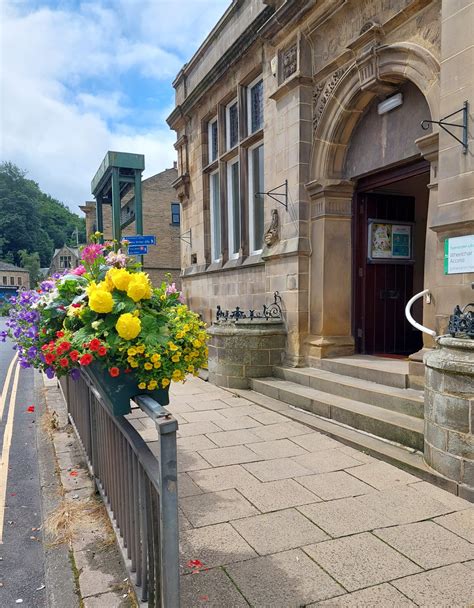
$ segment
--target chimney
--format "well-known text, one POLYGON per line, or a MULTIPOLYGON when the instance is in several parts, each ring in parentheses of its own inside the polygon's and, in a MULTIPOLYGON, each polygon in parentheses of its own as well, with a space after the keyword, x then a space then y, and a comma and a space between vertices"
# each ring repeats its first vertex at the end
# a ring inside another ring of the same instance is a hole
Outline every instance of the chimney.
POLYGON ((173 161, 173 168, 176 169, 177 169, 177 161, 173 161))

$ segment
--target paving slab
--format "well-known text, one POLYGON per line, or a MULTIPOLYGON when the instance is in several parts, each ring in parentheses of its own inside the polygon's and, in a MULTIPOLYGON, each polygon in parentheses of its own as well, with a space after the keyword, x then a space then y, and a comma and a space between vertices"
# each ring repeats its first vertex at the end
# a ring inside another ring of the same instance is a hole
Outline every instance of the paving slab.
POLYGON ((363 494, 371 494, 377 491, 374 488, 364 483, 358 479, 343 471, 336 471, 334 472, 324 473, 316 475, 303 476, 298 479, 299 483, 317 495, 323 500, 332 500, 340 498, 351 497, 363 494))
MULTIPOLYGON (((196 452, 190 451, 185 451, 181 450, 177 455, 178 468, 178 472, 184 472, 197 470, 209 468, 210 464, 196 452)), ((152 444, 148 444, 150 448, 154 451, 155 455, 159 456, 158 446, 156 441, 156 445, 152 444)))
POLYGON ((246 429, 241 429, 239 430, 225 431, 210 433, 207 436, 214 444, 220 447, 228 447, 238 445, 248 444, 256 442, 261 442, 262 438, 253 433, 252 430, 246 429))
POLYGON ((208 461, 213 467, 226 466, 234 464, 240 464, 255 461, 259 459, 258 455, 247 447, 245 446, 231 446, 233 447, 218 448, 200 451, 200 455, 208 461))
MULTIPOLYGON (((211 410, 204 411, 196 411, 186 412, 181 414, 182 417, 189 422, 195 422, 212 421, 215 423, 224 418, 219 411, 211 410)), ((233 411, 230 407, 228 411, 233 411)))
POLYGON ((222 412, 222 415, 227 418, 238 418, 244 416, 256 416, 266 413, 266 410, 254 404, 250 404, 237 407, 229 408, 222 412))
MULTIPOLYGON (((333 439, 331 438, 316 432, 314 432, 309 434, 297 436, 292 438, 292 441, 305 449, 310 452, 314 452, 334 448, 339 448, 341 444, 333 439)), ((355 456, 356 460, 358 458, 355 456)))
POLYGON ((179 438, 197 435, 202 435, 208 433, 218 432, 222 430, 211 421, 202 421, 200 422, 192 422, 179 425, 177 436, 179 438))
POLYGON ((123 566, 119 550, 114 543, 100 551, 85 550, 76 552, 74 555, 76 566, 79 573, 79 584, 82 598, 84 598, 102 593, 110 592, 115 587, 123 584, 123 566))
POLYGON ((474 559, 474 545, 456 535, 452 532, 431 521, 410 524, 387 528, 380 530, 374 530, 375 535, 425 569, 430 569, 458 562, 474 559))
POLYGON ((373 510, 368 507, 362 509, 356 498, 350 497, 341 499, 304 506, 299 507, 298 510, 326 532, 334 537, 340 537, 368 531, 378 527, 394 525, 390 518, 379 512, 373 510))
POLYGON ((288 419, 278 413, 274 412, 259 407, 257 410, 250 414, 251 416, 262 424, 267 425, 279 423, 283 423, 288 419))
POLYGON ((222 398, 222 400, 232 407, 239 407, 247 405, 251 405, 250 401, 244 398, 240 397, 236 395, 230 395, 228 392, 226 396, 222 398))
POLYGON ((410 484, 410 488, 423 495, 428 496, 449 507, 450 511, 464 510, 465 509, 474 508, 472 503, 430 483, 418 480, 417 483, 410 484))
POLYGON ((335 449, 327 449, 294 457, 294 461, 306 468, 313 473, 321 473, 335 471, 347 468, 364 466, 361 462, 335 449))
POLYGON ((388 583, 375 586, 332 599, 309 605, 307 608, 313 607, 336 608, 409 608, 416 605, 408 599, 388 583))
POLYGON ((232 525, 247 542, 261 555, 266 555, 300 547, 312 543, 320 542, 329 538, 326 534, 295 509, 289 509, 233 521, 232 525))
POLYGON ((196 608, 201 606, 207 608, 248 608, 248 604, 226 573, 221 569, 214 569, 207 572, 201 572, 198 574, 191 574, 181 577, 180 600, 181 608, 196 608))
POLYGON ((288 420, 287 421, 263 426, 255 429, 254 433, 264 441, 295 437, 295 436, 308 434, 308 427, 292 421, 288 420))
POLYGON ((183 572, 190 572, 196 569, 188 562, 198 560, 207 568, 224 565, 253 558, 258 555, 238 532, 228 522, 184 531, 180 537, 180 566, 183 572))
MULTIPOLYGON (((296 608, 316 601, 343 594, 344 590, 301 550, 296 549, 231 565, 226 568, 229 575, 252 606, 263 608, 296 608)), ((222 608, 230 606, 223 604, 222 608)))
POLYGON ((390 488, 396 485, 404 485, 418 481, 417 478, 385 462, 376 461, 372 463, 367 463, 355 469, 351 470, 351 474, 372 486, 380 490, 390 488))
POLYGON ((210 449, 217 447, 216 444, 207 437, 203 435, 192 435, 194 436, 182 437, 177 439, 177 448, 180 450, 190 450, 194 451, 210 449))
MULTIPOLYGON (((243 467, 262 482, 273 481, 283 479, 294 478, 308 475, 308 469, 306 469, 302 466, 289 458, 275 458, 277 459, 260 461, 243 465, 243 467)), ((311 491, 311 487, 307 489, 311 491)))
POLYGON ((471 570, 462 564, 454 564, 393 581, 392 585, 398 589, 422 608, 469 608, 474 602, 474 577, 471 570))
POLYGON ((288 439, 278 439, 280 440, 266 441, 262 441, 258 443, 250 444, 249 448, 258 455, 260 459, 270 460, 277 458, 283 458, 307 454, 307 451, 294 443, 288 439))
POLYGON ((319 498, 292 479, 285 479, 272 482, 252 484, 245 487, 239 488, 240 492, 254 505, 262 512, 268 512, 316 502, 319 498))
POLYGON ((434 519, 435 522, 451 531, 472 543, 474 543, 474 507, 466 510, 457 512, 434 519))
POLYGON ((229 489, 244 487, 254 483, 258 483, 257 479, 254 477, 240 465, 231 465, 227 466, 190 472, 189 475, 194 482, 206 492, 216 492, 229 489))
POLYGON ((368 508, 381 514, 388 518, 393 524, 402 524, 411 523, 438 516, 444 514, 449 511, 449 507, 434 499, 426 495, 419 494, 408 486, 395 486, 395 488, 373 493, 358 497, 357 500, 362 510, 368 508))
POLYGON ((419 567, 370 533, 364 533, 349 537, 327 541, 306 547, 303 549, 348 591, 354 591, 375 585, 421 571, 419 567))
POLYGON ((228 409, 230 406, 222 400, 208 400, 207 398, 201 400, 199 399, 193 400, 190 404, 194 411, 198 411, 221 410, 228 409))
POLYGON ((226 418, 222 417, 215 421, 216 425, 218 426, 218 430, 227 431, 243 429, 253 428, 263 428, 262 424, 253 418, 249 416, 241 416, 234 418, 226 418))
POLYGON ((88 597, 83 600, 83 608, 123 608, 131 606, 129 597, 123 589, 117 592, 110 592, 88 597))
POLYGON ((193 481, 190 476, 186 473, 178 473, 178 497, 183 498, 203 493, 203 490, 197 485, 193 481))
POLYGON ((258 514, 257 510, 253 505, 234 489, 230 489, 224 491, 204 494, 185 498, 180 501, 180 505, 185 515, 192 525, 196 527, 206 526, 217 523, 227 522, 231 520, 258 514))

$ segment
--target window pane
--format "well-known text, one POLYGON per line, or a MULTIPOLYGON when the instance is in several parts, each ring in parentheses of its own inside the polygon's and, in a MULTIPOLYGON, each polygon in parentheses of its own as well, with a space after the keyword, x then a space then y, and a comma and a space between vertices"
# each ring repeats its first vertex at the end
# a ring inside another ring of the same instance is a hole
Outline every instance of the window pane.
POLYGON ((173 225, 179 225, 180 223, 180 207, 179 203, 171 203, 171 220, 173 225))
POLYGON ((22 278, 20 277, 18 277, 18 285, 20 285, 21 287, 22 283, 22 278))
POLYGON ((264 191, 264 176, 263 153, 263 146, 260 146, 252 150, 252 160, 251 164, 252 170, 251 180, 252 188, 252 203, 251 208, 253 229, 251 234, 252 240, 251 244, 253 252, 262 249, 264 228, 264 199, 263 194, 255 195, 264 191))
POLYGON ((228 192, 229 200, 229 224, 230 244, 229 242, 230 255, 235 255, 239 253, 241 239, 240 228, 240 195, 239 172, 239 163, 238 161, 229 166, 228 192))
POLYGON ((216 160, 218 153, 218 125, 217 120, 210 124, 209 143, 209 151, 210 149, 209 158, 209 162, 216 160))
POLYGON ((251 119, 251 131, 252 133, 263 127, 263 81, 260 81, 252 87, 250 93, 250 101, 251 109, 250 107, 251 119))
POLYGON ((211 175, 210 181, 211 189, 210 193, 211 195, 211 249, 212 261, 218 260, 220 258, 221 246, 221 236, 220 227, 221 223, 220 214, 219 178, 218 173, 211 175))
POLYGON ((238 142, 238 109, 237 102, 229 108, 229 148, 233 148, 238 142))

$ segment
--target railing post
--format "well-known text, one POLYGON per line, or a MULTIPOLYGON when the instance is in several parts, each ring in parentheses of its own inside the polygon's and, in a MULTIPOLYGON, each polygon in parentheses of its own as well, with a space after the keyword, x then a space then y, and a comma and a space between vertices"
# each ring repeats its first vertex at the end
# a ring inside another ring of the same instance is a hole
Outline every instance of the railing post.
POLYGON ((159 433, 160 453, 159 461, 160 473, 160 517, 161 539, 162 593, 162 606, 176 607, 180 606, 179 589, 179 576, 175 576, 179 569, 178 513, 177 490, 177 450, 176 441, 177 421, 164 418, 157 418, 156 425, 159 433))

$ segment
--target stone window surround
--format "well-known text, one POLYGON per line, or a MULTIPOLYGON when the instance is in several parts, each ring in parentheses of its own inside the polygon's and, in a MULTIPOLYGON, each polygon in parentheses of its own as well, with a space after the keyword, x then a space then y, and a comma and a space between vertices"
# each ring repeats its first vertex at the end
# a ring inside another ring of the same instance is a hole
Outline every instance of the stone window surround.
POLYGON ((62 268, 71 268, 72 266, 72 256, 62 255, 60 255, 60 263, 59 267, 62 268))

